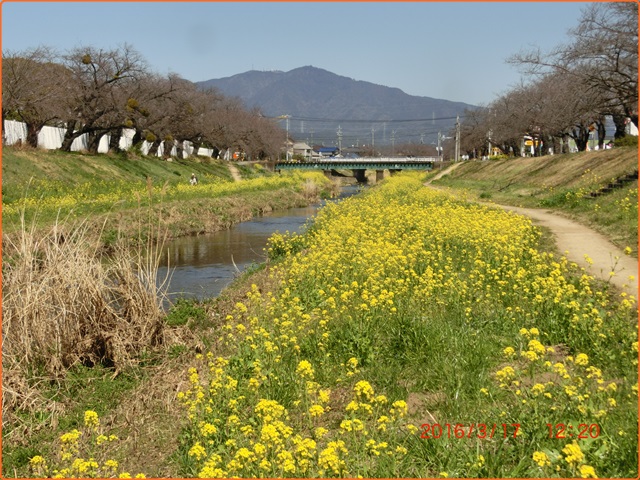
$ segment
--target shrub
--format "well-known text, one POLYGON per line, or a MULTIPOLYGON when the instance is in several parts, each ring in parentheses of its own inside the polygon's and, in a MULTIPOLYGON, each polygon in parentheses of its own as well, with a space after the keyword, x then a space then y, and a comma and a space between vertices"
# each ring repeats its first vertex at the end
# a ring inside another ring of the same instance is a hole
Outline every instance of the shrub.
POLYGON ((614 140, 614 146, 616 147, 637 146, 638 144, 638 138, 637 136, 629 135, 625 135, 624 137, 618 138, 614 140))

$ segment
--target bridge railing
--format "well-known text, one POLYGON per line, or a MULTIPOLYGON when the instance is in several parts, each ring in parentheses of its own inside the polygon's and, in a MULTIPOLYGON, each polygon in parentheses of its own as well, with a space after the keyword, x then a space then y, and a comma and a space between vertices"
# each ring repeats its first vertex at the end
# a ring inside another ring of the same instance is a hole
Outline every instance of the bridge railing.
POLYGON ((361 157, 356 159, 334 158, 310 161, 294 162, 278 162, 274 165, 276 170, 285 169, 353 169, 357 170, 366 169, 372 169, 381 170, 388 169, 392 170, 413 169, 424 169, 428 170, 432 169, 436 159, 435 157, 408 157, 404 158, 394 157, 361 157))

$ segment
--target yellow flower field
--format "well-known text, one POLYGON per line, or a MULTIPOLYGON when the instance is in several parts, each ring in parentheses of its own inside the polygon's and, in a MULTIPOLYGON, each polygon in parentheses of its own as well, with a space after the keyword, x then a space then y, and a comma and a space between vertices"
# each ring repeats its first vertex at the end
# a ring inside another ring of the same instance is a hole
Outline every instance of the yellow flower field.
POLYGON ((134 207, 140 204, 147 205, 151 199, 168 201, 183 200, 194 198, 215 198, 234 195, 252 191, 270 190, 287 187, 300 188, 306 179, 314 179, 319 185, 329 182, 320 172, 302 173, 296 173, 285 175, 247 179, 240 182, 226 181, 216 177, 204 178, 198 185, 194 186, 184 183, 157 185, 143 181, 135 182, 109 181, 103 180, 75 185, 43 180, 33 182, 25 187, 25 194, 15 201, 1 204, 5 219, 17 218, 23 211, 29 216, 37 212, 42 216, 73 213, 75 215, 108 211, 117 207, 134 207))
POLYGON ((591 274, 555 254, 538 251, 539 231, 524 217, 467 202, 424 187, 419 174, 396 175, 365 194, 323 208, 305 235, 273 235, 268 250, 270 271, 278 286, 267 293, 254 285, 220 327, 217 344, 209 352, 196 357, 179 400, 190 423, 182 438, 181 467, 183 476, 202 477, 629 477, 637 475, 637 355, 636 298, 595 282, 591 274))
POLYGON ((539 233, 526 218, 463 202, 425 188, 416 176, 399 176, 361 198, 324 207, 307 236, 273 236, 269 252, 281 260, 271 270, 280 282, 276 292, 250 291, 220 332, 219 356, 204 355, 193 368, 190 389, 180 395, 193 424, 188 437, 194 439, 184 474, 203 476, 381 476, 398 477, 434 476, 444 471, 448 476, 576 476, 593 472, 600 476, 631 474, 636 468, 636 330, 632 321, 636 302, 630 294, 619 296, 596 285, 590 275, 563 259, 536 250, 539 233), (217 433, 205 435, 202 425, 215 425, 217 433))

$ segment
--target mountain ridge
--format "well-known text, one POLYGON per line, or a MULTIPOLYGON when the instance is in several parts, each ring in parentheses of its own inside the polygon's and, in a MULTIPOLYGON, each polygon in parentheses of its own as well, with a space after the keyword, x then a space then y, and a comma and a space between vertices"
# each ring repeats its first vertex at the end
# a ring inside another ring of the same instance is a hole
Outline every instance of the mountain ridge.
MULTIPOLYGON (((427 141, 433 143, 439 132, 446 132, 453 128, 456 115, 462 115, 465 109, 474 109, 478 107, 466 103, 428 97, 409 95, 398 88, 381 85, 336 74, 320 68, 309 65, 287 71, 263 71, 253 70, 227 77, 196 82, 200 88, 215 88, 225 95, 239 98, 247 108, 258 108, 264 116, 275 117, 286 115, 293 119, 317 123, 312 127, 318 138, 332 139, 336 133, 337 122, 348 122, 343 132, 354 139, 363 138, 370 130, 388 123, 390 128, 400 121, 397 126, 402 133, 398 140, 412 142, 427 141), (322 126, 322 121, 332 124, 322 126)), ((388 143, 391 138, 385 134, 381 141, 388 143)))

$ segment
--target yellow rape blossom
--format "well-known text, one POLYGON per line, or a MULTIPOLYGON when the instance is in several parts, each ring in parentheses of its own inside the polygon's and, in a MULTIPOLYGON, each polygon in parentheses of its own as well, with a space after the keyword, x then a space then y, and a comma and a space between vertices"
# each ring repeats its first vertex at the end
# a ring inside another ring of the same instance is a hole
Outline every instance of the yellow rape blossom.
POLYGON ((562 451, 565 455, 564 459, 568 464, 572 465, 576 465, 582 462, 584 458, 584 454, 581 449, 577 442, 574 441, 572 444, 568 444, 564 447, 562 451))
POLYGON ((533 454, 533 461, 536 463, 541 467, 549 466, 551 463, 547 455, 543 452, 539 451, 535 451, 533 454))
POLYGON ((313 379, 314 377, 314 371, 311 365, 311 363, 306 360, 302 360, 298 365, 296 369, 296 373, 302 377, 308 379, 313 379))
POLYGON ((597 478, 597 476, 595 470, 592 466, 586 465, 581 465, 578 470, 581 478, 597 478))

